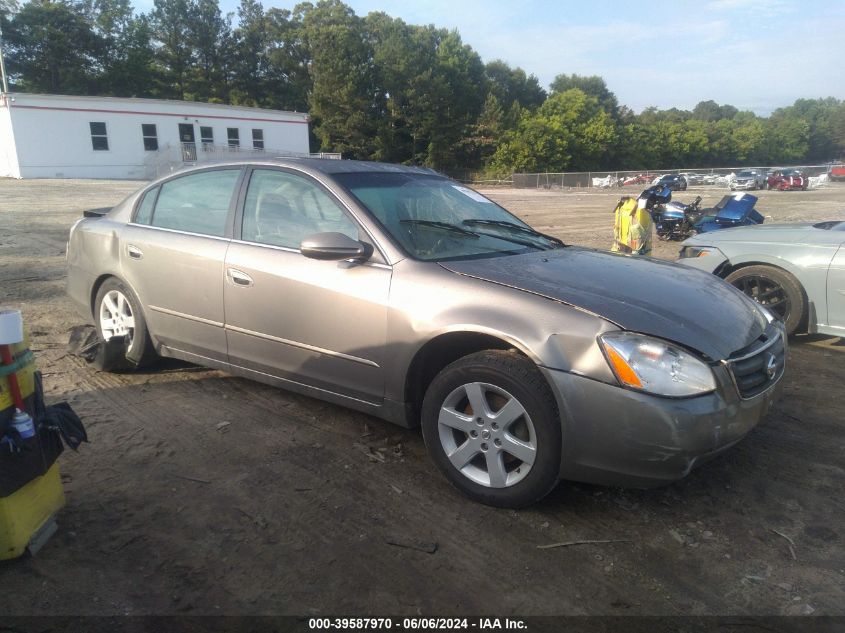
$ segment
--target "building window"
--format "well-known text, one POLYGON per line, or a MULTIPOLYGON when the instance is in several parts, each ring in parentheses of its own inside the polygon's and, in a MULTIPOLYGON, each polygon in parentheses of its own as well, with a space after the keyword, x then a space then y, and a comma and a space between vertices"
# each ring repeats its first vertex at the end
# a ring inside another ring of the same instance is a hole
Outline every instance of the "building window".
POLYGON ((239 137, 239 132, 238 128, 227 128, 228 146, 231 148, 236 148, 240 146, 239 137))
POLYGON ((159 149, 157 135, 157 126, 154 124, 141 124, 144 147, 145 151, 156 151, 159 149))
POLYGON ((105 151, 109 150, 106 122, 91 122, 89 124, 93 151, 105 151))
POLYGON ((264 149, 264 144, 263 129, 253 129, 252 131, 253 149, 264 149))
POLYGON ((213 127, 201 126, 200 131, 201 141, 204 151, 208 151, 212 149, 214 142, 213 127))

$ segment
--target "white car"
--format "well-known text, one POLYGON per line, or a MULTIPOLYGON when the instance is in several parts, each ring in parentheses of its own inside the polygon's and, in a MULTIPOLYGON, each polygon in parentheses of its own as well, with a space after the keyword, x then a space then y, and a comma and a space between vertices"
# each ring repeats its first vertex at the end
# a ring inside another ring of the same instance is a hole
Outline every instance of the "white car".
POLYGON ((765 174, 757 170, 742 170, 736 174, 736 178, 730 182, 730 188, 732 191, 741 190, 754 190, 766 188, 767 179, 765 174))
POLYGON ((702 233, 683 242, 679 262, 721 277, 766 307, 785 323, 786 333, 805 332, 845 336, 845 221, 829 221, 812 224, 766 224, 702 233))

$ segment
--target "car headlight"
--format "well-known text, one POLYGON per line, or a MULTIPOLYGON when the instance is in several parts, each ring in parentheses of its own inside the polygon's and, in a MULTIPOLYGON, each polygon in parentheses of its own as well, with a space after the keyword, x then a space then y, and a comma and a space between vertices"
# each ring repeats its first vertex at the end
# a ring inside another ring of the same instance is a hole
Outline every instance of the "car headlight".
POLYGON ((710 367, 683 349, 658 339, 635 333, 618 331, 603 334, 598 339, 613 372, 620 384, 625 387, 661 396, 676 397, 684 397, 700 395, 714 391, 716 387, 715 378, 710 367))
POLYGON ((684 246, 680 252, 680 259, 689 258, 704 257, 716 252, 717 249, 705 246, 684 246))

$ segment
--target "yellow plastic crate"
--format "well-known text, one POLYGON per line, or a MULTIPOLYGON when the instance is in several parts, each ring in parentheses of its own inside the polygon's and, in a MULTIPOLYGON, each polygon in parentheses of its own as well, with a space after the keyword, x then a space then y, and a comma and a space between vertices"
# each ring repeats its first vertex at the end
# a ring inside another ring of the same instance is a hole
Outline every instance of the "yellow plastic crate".
POLYGON ((58 464, 54 463, 47 473, 31 481, 9 496, 0 499, 0 560, 15 558, 23 554, 35 536, 39 536, 44 529, 52 524, 54 516, 66 503, 62 487, 58 464))
MULTIPOLYGON (((44 542, 54 528, 53 517, 65 504, 58 464, 54 463, 45 474, 34 478, 7 496, 0 498, 0 560, 15 558, 23 554, 31 542, 35 550, 44 542)), ((34 381, 35 363, 31 359, 16 372, 22 395, 25 399, 30 399, 34 391, 34 381)), ((0 412, 10 415, 14 410, 7 376, 0 376, 0 412)), ((12 346, 13 355, 18 359, 22 358, 28 347, 28 340, 12 346)))

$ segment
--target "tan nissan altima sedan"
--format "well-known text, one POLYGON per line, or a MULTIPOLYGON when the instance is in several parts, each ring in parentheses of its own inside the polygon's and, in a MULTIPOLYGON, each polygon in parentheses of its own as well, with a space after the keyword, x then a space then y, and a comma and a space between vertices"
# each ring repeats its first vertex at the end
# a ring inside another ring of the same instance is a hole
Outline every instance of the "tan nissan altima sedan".
POLYGON ((68 293, 106 341, 118 335, 125 344, 125 365, 138 366, 161 356, 176 357, 357 409, 408 427, 419 425, 433 461, 456 487, 476 501, 514 508, 540 500, 562 479, 630 486, 654 485, 682 478, 695 466, 737 442, 762 419, 780 390, 787 344, 782 325, 767 310, 715 276, 675 264, 570 246, 534 229, 478 193, 427 169, 365 162, 307 159, 275 159, 214 165, 177 173, 149 184, 100 217, 83 218, 72 227, 68 248, 68 293))

